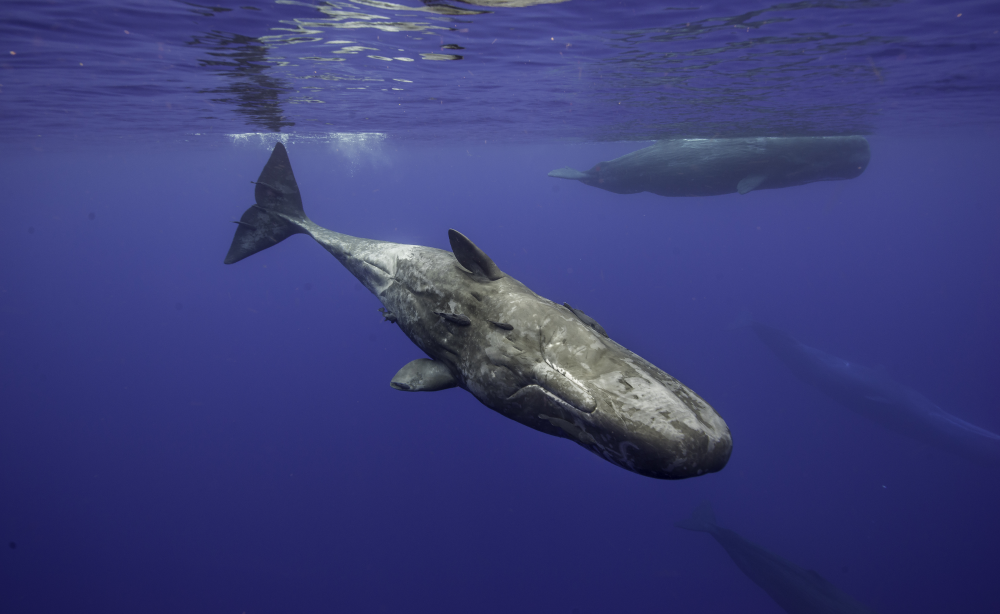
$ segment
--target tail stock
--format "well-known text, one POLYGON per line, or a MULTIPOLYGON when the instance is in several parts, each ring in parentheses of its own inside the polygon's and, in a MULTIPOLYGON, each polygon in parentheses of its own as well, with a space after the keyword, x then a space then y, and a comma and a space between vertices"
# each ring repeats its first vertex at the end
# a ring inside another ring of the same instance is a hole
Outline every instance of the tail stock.
POLYGON ((224 261, 225 264, 232 264, 278 243, 292 235, 305 232, 296 222, 309 221, 303 210, 300 194, 284 144, 278 142, 255 184, 255 204, 245 211, 240 220, 233 241, 224 261))

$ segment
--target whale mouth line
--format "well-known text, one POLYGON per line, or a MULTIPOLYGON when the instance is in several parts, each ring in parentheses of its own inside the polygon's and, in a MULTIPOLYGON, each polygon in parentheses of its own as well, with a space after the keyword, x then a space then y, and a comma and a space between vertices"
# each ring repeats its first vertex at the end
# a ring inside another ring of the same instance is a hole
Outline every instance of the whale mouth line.
POLYGON ((516 401, 525 396, 539 393, 559 407, 567 411, 574 411, 586 414, 591 414, 596 408, 587 409, 579 407, 565 400, 552 392, 537 384, 531 384, 523 387, 507 398, 507 402, 516 401))

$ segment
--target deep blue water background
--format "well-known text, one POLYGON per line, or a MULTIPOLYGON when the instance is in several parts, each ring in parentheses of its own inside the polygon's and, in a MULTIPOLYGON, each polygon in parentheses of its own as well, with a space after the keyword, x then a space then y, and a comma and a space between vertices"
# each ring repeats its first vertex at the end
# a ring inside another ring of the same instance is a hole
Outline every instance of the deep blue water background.
MULTIPOLYGON (((849 117, 807 125, 807 133, 869 133, 872 164, 855 180, 708 198, 669 199, 647 194, 621 196, 545 176, 554 167, 585 168, 648 144, 629 139, 673 134, 641 113, 605 122, 598 94, 578 93, 590 115, 545 132, 545 117, 570 113, 514 63, 494 67, 509 99, 532 98, 540 111, 466 117, 444 132, 447 117, 405 120, 382 93, 367 101, 378 126, 342 118, 352 101, 315 104, 309 114, 338 120, 333 129, 310 123, 287 91, 277 97, 293 164, 308 214, 325 227, 359 236, 447 248, 447 228, 464 231, 509 274, 547 298, 584 308, 619 342, 688 384, 718 410, 733 431, 734 454, 723 472, 680 482, 656 481, 626 472, 573 445, 506 420, 461 390, 406 395, 387 386, 398 367, 423 354, 393 325, 380 321, 379 302, 318 246, 300 236, 230 267, 221 263, 273 140, 224 136, 268 131, 262 121, 215 102, 217 118, 136 110, 134 89, 114 95, 113 83, 145 79, 173 104, 208 105, 200 80, 223 79, 192 61, 164 71, 177 82, 110 62, 73 95, 58 91, 57 53, 27 68, 2 66, 0 291, 0 611, 5 612, 718 612, 775 613, 781 611, 708 536, 674 528, 703 500, 711 501, 722 525, 811 570, 882 613, 993 612, 997 607, 997 474, 882 429, 798 381, 748 330, 731 327, 745 313, 784 329, 811 346, 885 371, 967 421, 1000 433, 996 383, 1000 361, 1000 214, 996 198, 997 124, 994 44, 932 56, 899 80, 926 78, 923 99, 885 72, 886 91, 850 90, 849 117), (964 75, 962 87, 943 87, 938 77, 964 75), (518 118, 536 129, 514 139, 518 118), (329 136, 372 131, 385 137, 329 136)), ((190 17, 189 4, 132 4, 51 40, 96 57, 114 57, 116 47, 95 26, 125 19, 171 37, 171 22, 146 19, 153 9, 190 17)), ((781 96, 764 124, 725 104, 729 84, 701 111, 696 103, 680 134, 713 136, 720 108, 734 115, 729 133, 781 133, 781 96)), ((855 31, 896 23, 895 46, 940 35, 965 45, 973 33, 944 33, 921 20, 931 6, 885 4, 855 31)), ((483 19, 521 19, 528 34, 553 31, 596 5, 575 3, 498 11, 483 19)), ((47 16, 67 4, 0 6, 8 38, 29 49, 47 16)), ((461 61, 429 62, 427 81, 443 89, 471 54, 461 61)), ((993 32, 989 5, 965 2, 952 12, 976 16, 974 32, 993 32)), ((631 27, 648 26, 657 8, 639 4, 638 23, 604 8, 631 27)), ((483 107, 489 91, 465 97, 459 114, 483 107)), ((727 15, 746 10, 713 5, 701 10, 727 15)), ((544 52, 526 45, 519 53, 542 62, 544 52)), ((603 24, 575 29, 600 39, 603 24)))

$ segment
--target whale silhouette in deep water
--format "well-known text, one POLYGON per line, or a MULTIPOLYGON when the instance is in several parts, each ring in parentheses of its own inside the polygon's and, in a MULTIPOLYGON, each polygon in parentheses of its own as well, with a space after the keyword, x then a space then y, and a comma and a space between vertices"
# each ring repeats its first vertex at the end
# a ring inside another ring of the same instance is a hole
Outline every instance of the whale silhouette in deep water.
POLYGON ((774 137, 662 140, 650 146, 609 161, 601 162, 584 173, 567 167, 548 172, 550 177, 577 180, 584 184, 620 194, 647 192, 667 197, 707 196, 795 186, 813 182, 856 178, 868 165, 870 154, 867 141, 863 136, 835 136, 831 137, 774 137))
POLYGON ((894 381, 879 371, 831 355, 802 343, 780 329, 750 321, 750 326, 757 335, 800 380, 820 390, 844 406, 869 418, 887 428, 927 444, 965 457, 991 467, 1000 467, 1000 435, 974 425, 946 412, 917 391, 894 381))
POLYGON ((743 573, 759 586, 782 608, 790 614, 876 614, 873 610, 859 603, 814 571, 803 569, 747 540, 735 532, 719 526, 709 504, 705 503, 695 511, 691 518, 677 523, 678 528, 709 533, 718 541, 743 573))
POLYGON ((391 379, 391 387, 405 391, 435 391, 457 386, 465 389, 486 406, 533 429, 571 440, 618 466, 646 476, 665 479, 690 478, 724 468, 733 446, 727 425, 706 402, 679 381, 610 339, 602 327, 579 310, 544 299, 499 269, 489 257, 460 232, 449 230, 452 251, 352 237, 322 228, 307 218, 285 148, 278 142, 254 187, 256 203, 242 215, 225 263, 234 263, 296 234, 309 234, 335 257, 382 302, 385 317, 396 324, 428 357, 409 362, 391 379))

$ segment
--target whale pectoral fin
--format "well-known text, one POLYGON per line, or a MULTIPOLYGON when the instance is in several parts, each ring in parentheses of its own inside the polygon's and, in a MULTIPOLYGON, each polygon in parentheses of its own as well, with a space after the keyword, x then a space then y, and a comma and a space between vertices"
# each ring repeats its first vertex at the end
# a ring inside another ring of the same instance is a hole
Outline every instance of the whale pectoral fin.
POLYGON ((745 194, 757 188, 766 178, 766 176, 757 174, 759 175, 749 175, 740 181, 737 186, 737 191, 741 194, 745 194))
POLYGON ((490 281, 501 279, 504 275, 493 261, 483 251, 464 235, 453 229, 449 229, 449 239, 453 253, 460 265, 475 275, 485 277, 490 281))
POLYGON ((587 178, 587 174, 568 167, 557 169, 549 172, 547 176, 553 177, 574 180, 581 180, 587 178))
POLYGON ((440 362, 423 358, 412 361, 399 370, 390 382, 390 386, 395 389, 405 391, 436 391, 456 387, 457 382, 447 366, 440 362))

